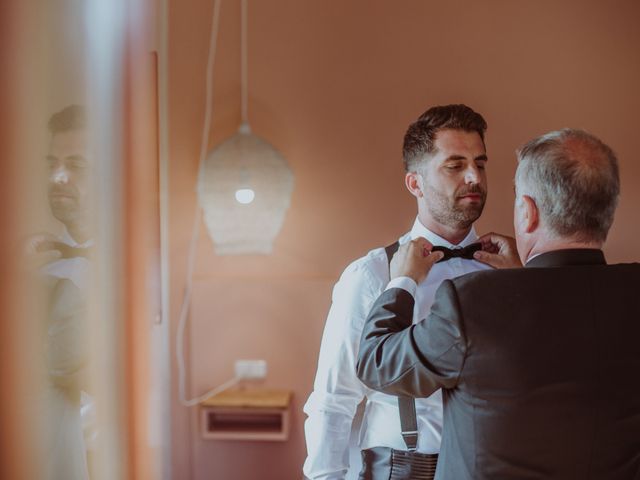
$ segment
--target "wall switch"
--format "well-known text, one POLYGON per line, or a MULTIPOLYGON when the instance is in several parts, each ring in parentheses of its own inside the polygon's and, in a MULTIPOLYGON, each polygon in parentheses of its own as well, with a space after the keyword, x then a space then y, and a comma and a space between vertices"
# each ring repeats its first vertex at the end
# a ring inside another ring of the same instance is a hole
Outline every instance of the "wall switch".
POLYGON ((235 376, 239 379, 263 379, 266 377, 267 369, 267 362, 264 360, 236 360, 235 365, 235 376))

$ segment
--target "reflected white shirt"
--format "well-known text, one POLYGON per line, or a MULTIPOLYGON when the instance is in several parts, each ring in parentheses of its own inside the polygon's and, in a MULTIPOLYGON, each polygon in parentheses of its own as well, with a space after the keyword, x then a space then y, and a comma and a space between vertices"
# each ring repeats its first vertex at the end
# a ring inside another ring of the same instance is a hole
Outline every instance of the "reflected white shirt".
MULTIPOLYGON (((348 266, 334 288, 331 307, 324 330, 314 388, 303 409, 308 416, 305 427, 308 455, 304 465, 304 474, 310 479, 344 479, 349 469, 349 439, 353 418, 359 403, 366 396, 367 402, 358 445, 363 449, 381 446, 404 450, 406 446, 402 438, 396 397, 372 390, 363 385, 357 377, 355 367, 362 328, 373 304, 389 282, 389 266, 384 248, 377 248, 348 266)), ((443 280, 490 267, 474 260, 454 259, 434 265, 427 278, 417 286, 415 293, 414 323, 427 317, 433 302, 436 290, 443 280)), ((417 450, 424 453, 438 453, 440 448, 442 429, 442 394, 438 391, 428 398, 415 400, 419 434, 417 450)), ((399 239, 401 244, 418 237, 423 237, 433 244, 450 248, 463 247, 475 242, 478 238, 473 229, 459 245, 454 245, 428 230, 416 219, 412 230, 399 239)), ((361 465, 352 465, 349 476, 360 469, 361 465)))
MULTIPOLYGON (((86 295, 89 295, 91 280, 91 263, 86 257, 74 257, 72 258, 63 258, 52 262, 46 265, 42 269, 42 273, 56 278, 69 280, 86 295)), ((95 402, 92 396, 85 391, 81 391, 80 416, 83 435, 86 450, 95 450, 98 435, 95 402)), ((90 240, 81 244, 75 241, 65 228, 60 241, 70 246, 80 248, 88 248, 93 246, 94 242, 90 240)))
MULTIPOLYGON (((74 257, 72 258, 63 258, 52 262, 46 265, 42 269, 42 273, 58 278, 70 280, 77 287, 84 292, 88 292, 91 277, 90 272, 90 261, 84 257, 74 257)), ((65 228, 60 241, 70 246, 80 248, 87 248, 93 246, 93 241, 91 240, 81 244, 75 241, 71 236, 65 228)))

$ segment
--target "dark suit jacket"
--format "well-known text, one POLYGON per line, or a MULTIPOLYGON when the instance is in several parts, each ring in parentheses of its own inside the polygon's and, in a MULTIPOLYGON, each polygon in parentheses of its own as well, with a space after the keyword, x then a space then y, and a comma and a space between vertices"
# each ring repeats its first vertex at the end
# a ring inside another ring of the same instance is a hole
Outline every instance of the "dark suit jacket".
POLYGON ((475 272, 441 284, 429 318, 411 327, 414 298, 403 289, 389 289, 377 300, 364 327, 359 354, 358 375, 369 387, 391 394, 424 397, 442 387, 444 402, 444 430, 436 479, 458 480, 503 479, 640 479, 640 264, 607 265, 600 250, 560 250, 539 255, 520 269, 475 272))

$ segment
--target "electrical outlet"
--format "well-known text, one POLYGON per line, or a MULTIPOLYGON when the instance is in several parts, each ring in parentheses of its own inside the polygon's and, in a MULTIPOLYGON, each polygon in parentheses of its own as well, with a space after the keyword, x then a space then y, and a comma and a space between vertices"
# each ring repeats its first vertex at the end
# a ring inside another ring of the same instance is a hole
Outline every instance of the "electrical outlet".
POLYGON ((249 379, 253 380, 258 379, 263 379, 266 377, 267 369, 267 362, 264 360, 236 360, 235 365, 235 376, 239 379, 249 379))

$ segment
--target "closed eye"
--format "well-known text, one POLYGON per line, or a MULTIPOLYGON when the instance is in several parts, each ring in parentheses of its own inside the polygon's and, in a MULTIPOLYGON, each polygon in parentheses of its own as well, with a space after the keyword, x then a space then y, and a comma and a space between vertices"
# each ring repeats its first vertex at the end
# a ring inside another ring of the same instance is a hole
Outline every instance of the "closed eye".
POLYGON ((74 161, 75 162, 71 162, 70 167, 77 170, 85 169, 87 167, 87 163, 86 162, 74 161))
POLYGON ((458 162, 450 162, 446 164, 445 163, 445 168, 449 170, 459 170, 461 167, 462 169, 462 163, 458 162))
POLYGON ((67 157, 67 163, 70 169, 71 168, 77 170, 82 170, 88 167, 88 163, 84 157, 80 156, 70 156, 72 157, 67 157))

